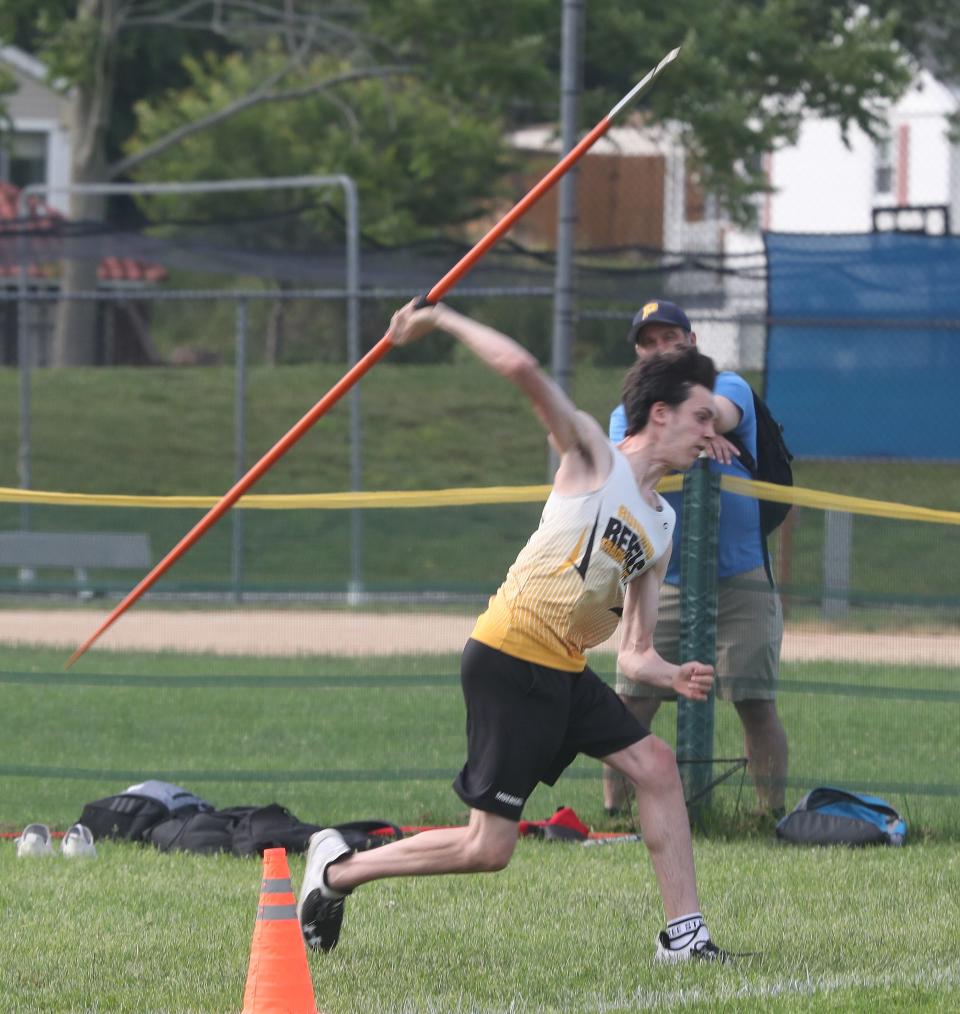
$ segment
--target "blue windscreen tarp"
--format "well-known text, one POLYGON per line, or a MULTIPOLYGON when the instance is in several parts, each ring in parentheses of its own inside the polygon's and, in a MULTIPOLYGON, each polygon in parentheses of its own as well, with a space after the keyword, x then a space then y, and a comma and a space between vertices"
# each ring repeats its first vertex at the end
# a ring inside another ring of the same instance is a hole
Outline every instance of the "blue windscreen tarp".
POLYGON ((796 456, 824 458, 865 457, 947 460, 960 458, 960 237, 888 233, 835 235, 767 233, 769 317, 765 393, 774 415, 784 424, 787 443, 796 456))

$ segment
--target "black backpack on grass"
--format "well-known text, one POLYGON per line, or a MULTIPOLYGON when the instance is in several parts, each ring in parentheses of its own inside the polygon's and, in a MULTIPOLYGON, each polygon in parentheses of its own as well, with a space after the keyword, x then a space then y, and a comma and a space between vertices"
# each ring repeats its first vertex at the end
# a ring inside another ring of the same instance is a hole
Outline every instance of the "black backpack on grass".
MULTIPOLYGON (((86 804, 79 821, 90 829, 96 840, 110 839, 150 843, 162 851, 186 851, 204 854, 227 852, 239 856, 261 855, 266 848, 282 847, 289 853, 305 852, 311 834, 328 826, 303 822, 280 804, 274 803, 264 806, 242 806, 219 810, 187 790, 166 782, 151 780, 131 787, 124 792, 86 804)), ((404 837, 398 825, 383 820, 362 820, 335 825, 351 848, 361 851, 404 837)))
POLYGON ((143 842, 147 834, 156 824, 174 817, 183 818, 213 810, 213 805, 176 785, 156 780, 149 780, 129 787, 124 792, 88 803, 84 806, 79 822, 89 828, 96 840, 108 839, 143 842))

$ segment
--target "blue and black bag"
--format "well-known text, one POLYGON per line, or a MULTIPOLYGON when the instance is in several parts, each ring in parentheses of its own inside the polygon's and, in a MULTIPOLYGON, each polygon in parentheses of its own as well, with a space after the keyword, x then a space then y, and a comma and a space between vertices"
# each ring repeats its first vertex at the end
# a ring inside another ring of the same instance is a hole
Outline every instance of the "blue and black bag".
POLYGON ((818 787, 804 796, 793 810, 779 821, 776 827, 776 836, 783 841, 798 844, 831 845, 837 844, 855 846, 874 844, 898 846, 903 844, 907 831, 907 825, 897 811, 881 798, 831 787, 818 787))

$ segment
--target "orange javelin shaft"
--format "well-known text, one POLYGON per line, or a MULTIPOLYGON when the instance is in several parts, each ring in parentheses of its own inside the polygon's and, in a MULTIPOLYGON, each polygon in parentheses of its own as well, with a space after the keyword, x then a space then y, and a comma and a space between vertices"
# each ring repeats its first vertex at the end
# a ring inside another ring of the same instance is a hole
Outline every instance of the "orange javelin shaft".
MULTIPOLYGON (((66 663, 67 669, 132 605, 267 471, 366 373, 391 349, 392 343, 387 334, 345 374, 343 378, 262 457, 118 604, 90 637, 75 650, 66 663)), ((509 228, 609 129, 619 112, 646 91, 665 67, 679 55, 678 48, 668 53, 639 83, 612 108, 609 113, 518 202, 488 232, 423 298, 424 306, 439 301, 509 228)))

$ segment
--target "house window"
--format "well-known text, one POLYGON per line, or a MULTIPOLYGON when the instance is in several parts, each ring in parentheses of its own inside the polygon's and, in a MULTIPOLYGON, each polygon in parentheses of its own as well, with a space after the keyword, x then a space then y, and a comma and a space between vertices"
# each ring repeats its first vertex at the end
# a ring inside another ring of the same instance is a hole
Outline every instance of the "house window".
POLYGON ((703 222, 706 217, 706 195, 698 172, 687 167, 685 171, 684 186, 684 217, 686 222, 703 222))
POLYGON ((44 132, 15 132, 7 145, 0 154, 0 175, 6 181, 20 188, 35 183, 47 183, 47 149, 48 135, 44 132))
POLYGON ((894 171, 892 139, 888 134, 877 139, 875 144, 874 161, 874 192, 876 196, 892 196, 894 186, 894 171))

